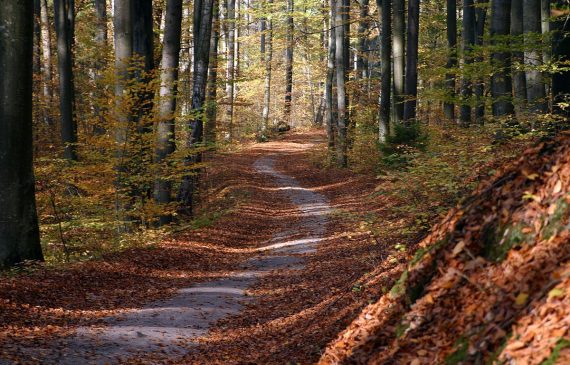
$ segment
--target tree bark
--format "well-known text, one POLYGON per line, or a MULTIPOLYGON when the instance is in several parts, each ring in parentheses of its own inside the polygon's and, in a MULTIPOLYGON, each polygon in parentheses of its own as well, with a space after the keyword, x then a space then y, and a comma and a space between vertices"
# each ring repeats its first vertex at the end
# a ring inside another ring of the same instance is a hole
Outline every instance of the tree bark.
POLYGON ((347 98, 346 88, 347 74, 347 65, 346 57, 347 53, 345 49, 346 45, 345 25, 347 21, 349 8, 344 0, 336 0, 335 28, 336 48, 335 56, 336 64, 337 98, 338 111, 337 120, 337 148, 338 162, 341 167, 347 167, 348 163, 347 154, 347 137, 348 121, 347 98))
POLYGON ((390 132, 391 80, 391 72, 392 68, 391 61, 391 44, 392 26, 391 22, 392 14, 391 0, 377 0, 378 9, 381 10, 381 59, 381 79, 380 102, 379 140, 380 143, 385 143, 390 132))
MULTIPOLYGON (((484 93, 485 83, 483 75, 478 75, 474 88, 474 91, 476 98, 475 119, 478 124, 483 124, 485 115, 485 104, 484 93)), ((479 5, 476 10, 476 36, 475 41, 477 46, 483 46, 487 13, 487 5, 489 0, 478 0, 477 3, 479 5)), ((484 62, 484 57, 480 54, 476 57, 475 62, 480 63, 484 62)))
MULTIPOLYGON (((160 87, 159 120, 156 127, 156 138, 155 161, 157 164, 161 164, 165 167, 169 164, 165 161, 175 150, 175 124, 176 102, 178 90, 178 75, 181 44, 182 6, 182 0, 167 0, 165 19, 165 26, 162 51, 162 55, 160 75, 160 87)), ((154 194, 154 199, 159 204, 167 204, 171 202, 171 196, 172 184, 171 180, 158 177, 155 183, 154 194)), ((162 225, 172 222, 172 214, 162 214, 159 219, 159 224, 162 225)), ((168 174, 160 174, 160 176, 164 176, 168 174)))
POLYGON ((286 62, 285 71, 286 75, 285 80, 285 93, 284 116, 284 123, 291 124, 291 107, 292 97, 293 75, 293 52, 294 42, 293 37, 294 29, 293 16, 294 4, 293 0, 287 0, 287 10, 286 33, 286 47, 285 64, 286 62))
POLYGON ((405 32, 405 0, 393 0, 393 29, 394 33, 393 38, 393 54, 394 92, 394 101, 396 122, 400 122, 403 120, 404 110, 404 92, 405 61, 405 49, 406 45, 405 32))
POLYGON ((473 46, 475 43, 476 21, 474 4, 474 0, 463 0, 463 56, 464 72, 461 90, 462 98, 462 102, 460 110, 460 125, 465 127, 471 124, 471 112, 472 110, 470 100, 472 93, 472 87, 471 76, 468 71, 469 65, 473 64, 473 55, 472 57, 473 46))
POLYGON ((33 170, 32 121, 33 47, 33 3, 29 1, 1 1, 0 6, 0 23, 2 27, 0 34, 0 184, 0 251, 0 269, 4 269, 25 260, 43 260, 41 248, 35 198, 35 186, 33 170))
MULTIPOLYGON (((493 100, 492 108, 494 117, 500 117, 512 114, 514 110, 512 102, 511 60, 511 55, 509 51, 505 50, 497 50, 491 54, 491 62, 495 71, 492 76, 491 81, 491 92, 493 100)), ((490 27, 492 45, 501 45, 502 38, 509 35, 510 25, 511 0, 492 0, 491 24, 490 27)))
POLYGON ((73 53, 72 55, 74 17, 71 15, 74 11, 73 6, 73 1, 65 0, 54 0, 55 21, 57 40, 59 81, 60 101, 60 107, 61 139, 64 146, 64 158, 73 161, 77 161, 77 127, 74 112, 74 101, 75 95, 74 86, 73 63, 73 53))
POLYGON ((235 87, 235 29, 236 25, 235 20, 235 8, 236 0, 225 0, 226 6, 225 23, 225 27, 227 27, 226 34, 227 67, 226 72, 226 93, 227 101, 226 116, 228 124, 228 131, 230 141, 234 136, 234 109, 235 87))
POLYGON ((336 28, 335 24, 336 20, 336 7, 335 0, 330 0, 329 32, 328 37, 329 35, 327 62, 327 73, 325 85, 325 101, 328 144, 329 151, 333 151, 335 147, 335 136, 336 130, 335 128, 337 116, 335 111, 336 107, 336 99, 334 93, 335 73, 335 66, 336 62, 335 58, 336 52, 336 28))
POLYGON ((40 10, 42 42, 41 46, 42 52, 42 57, 43 93, 45 106, 44 117, 46 124, 53 127, 54 122, 50 112, 53 104, 53 67, 51 49, 51 28, 49 18, 49 11, 47 3, 47 0, 40 0, 40 10))
POLYGON ((206 122, 204 134, 206 144, 207 143, 216 143, 217 117, 217 85, 218 63, 218 47, 220 35, 220 25, 218 1, 215 0, 213 12, 213 26, 210 47, 210 61, 208 73, 207 90, 206 122))
MULTIPOLYGON (((273 52, 273 23, 272 19, 264 19, 265 29, 263 34, 262 49, 262 59, 265 65, 264 86, 264 94, 262 114, 262 134, 265 134, 269 126, 271 91, 272 64, 273 52)), ((267 11, 272 11, 273 0, 267 0, 268 9, 264 9, 267 11)))
MULTIPOLYGON (((95 90, 93 91, 94 99, 94 111, 95 115, 98 120, 97 124, 93 128, 95 134, 99 135, 103 135, 106 130, 104 126, 105 121, 102 112, 102 100, 104 96, 100 90, 102 87, 103 70, 105 67, 105 55, 100 53, 94 63, 94 76, 95 90)), ((96 24, 94 41, 100 51, 106 50, 108 45, 107 24, 107 11, 106 0, 94 0, 94 4, 96 20, 96 24)))
MULTIPOLYGON (((446 66, 450 70, 446 75, 446 81, 447 95, 452 101, 455 97, 455 89, 456 85, 455 76, 455 70, 457 66, 457 0, 447 0, 447 32, 448 54, 448 58, 446 66)), ((455 120, 455 104, 451 101, 446 101, 444 104, 444 114, 446 119, 453 121, 455 120)))
MULTIPOLYGON (((558 58, 560 62, 570 62, 570 38, 567 33, 570 32, 570 23, 568 20, 568 14, 558 17, 553 23, 554 33, 552 51, 554 57, 558 58)), ((570 71, 566 69, 553 75, 552 85, 553 103, 553 110, 558 114, 567 118, 570 117, 570 108, 564 108, 559 105, 559 103, 568 103, 570 100, 570 71)), ((557 9, 563 9, 566 4, 564 0, 559 0, 554 2, 553 6, 557 9)))
POLYGON ((525 51, 524 56, 526 65, 531 67, 526 72, 526 81, 528 102, 531 110, 538 113, 542 113, 546 111, 545 105, 545 85, 542 73, 539 68, 542 64, 542 57, 540 53, 541 45, 540 36, 542 32, 541 19, 541 0, 523 0, 524 10, 524 17, 525 51))
MULTIPOLYGON (((512 52, 513 72, 513 91, 515 110, 519 113, 525 109, 527 98, 527 93, 526 78, 524 68, 524 53, 522 49, 517 49, 512 52)), ((523 25, 523 5, 522 1, 513 1, 511 8, 511 22, 510 33, 514 40, 515 45, 516 44, 520 46, 516 48, 522 48, 523 41, 521 40, 524 28, 523 25)))
POLYGON ((368 75, 367 74, 367 61, 368 57, 366 51, 366 42, 369 30, 369 22, 368 18, 369 14, 369 0, 361 0, 359 6, 360 4, 360 17, 357 38, 358 36, 357 50, 356 54, 357 58, 356 65, 356 79, 366 79, 368 75))
POLYGON ((418 54, 419 32, 419 24, 420 4, 420 0, 408 0, 408 33, 406 59, 406 65, 405 93, 407 99, 405 103, 404 114, 404 121, 408 123, 415 121, 416 117, 417 93, 418 71, 418 54))
MULTIPOLYGON (((206 95, 207 74, 209 63, 209 55, 212 25, 214 0, 195 0, 194 5, 194 26, 193 30, 194 42, 194 63, 192 105, 192 118, 188 124, 190 132, 187 141, 187 148, 192 149, 203 141, 203 115, 206 95)), ((191 216, 192 213, 194 192, 197 185, 197 175, 188 175, 183 178, 177 200, 181 203, 180 212, 191 216)), ((199 152, 194 152, 191 156, 185 159, 185 164, 188 168, 197 162, 201 162, 201 156, 199 152)))

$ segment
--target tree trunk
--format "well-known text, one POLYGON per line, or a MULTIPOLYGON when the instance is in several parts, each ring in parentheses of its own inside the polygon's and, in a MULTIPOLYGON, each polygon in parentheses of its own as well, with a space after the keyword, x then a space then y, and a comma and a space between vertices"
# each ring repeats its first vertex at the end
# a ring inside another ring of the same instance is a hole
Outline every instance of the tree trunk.
POLYGON ((54 122, 50 113, 53 103, 53 77, 51 49, 51 28, 49 18, 49 11, 47 3, 47 0, 40 0, 40 9, 42 44, 41 46, 42 50, 42 57, 43 93, 45 106, 44 117, 46 124, 53 127, 54 122))
POLYGON ((228 132, 230 141, 234 136, 234 119, 233 121, 234 114, 235 72, 235 8, 236 0, 225 0, 226 4, 225 25, 227 27, 226 36, 227 65, 226 76, 227 81, 226 88, 227 103, 226 116, 228 123, 228 132))
POLYGON ((75 96, 74 89, 73 63, 72 46, 73 42, 72 38, 74 33, 72 27, 74 23, 71 19, 74 17, 68 14, 73 13, 73 2, 68 0, 54 0, 55 21, 57 40, 59 81, 60 101, 60 107, 61 139, 64 146, 64 158, 74 161, 78 159, 76 148, 77 140, 77 128, 74 116, 74 100, 75 96))
POLYGON ((406 65, 405 93, 407 99, 405 103, 404 114, 404 121, 408 123, 415 121, 416 117, 417 93, 418 71, 418 53, 419 31, 419 24, 420 4, 420 0, 408 0, 408 33, 406 59, 406 65))
POLYGON ((40 74, 41 68, 41 9, 40 0, 33 0, 33 11, 34 21, 33 25, 34 27, 33 50, 33 71, 34 75, 40 74))
MULTIPOLYGON (((160 75, 160 87, 159 120, 156 127, 156 140, 155 163, 167 166, 166 160, 175 150, 175 120, 179 62, 181 43, 182 7, 182 0, 167 0, 165 19, 165 25, 160 75)), ((158 178, 155 183, 154 198, 158 204, 170 204, 171 198, 172 182, 168 179, 158 178)), ((168 214, 163 214, 159 219, 159 225, 167 224, 172 221, 172 215, 168 214)), ((159 172, 160 176, 166 176, 169 174, 163 174, 159 172)))
POLYGON ((463 56, 464 72, 461 90, 462 98, 462 102, 460 110, 460 125, 465 127, 471 124, 471 107, 470 100, 472 93, 472 88, 471 75, 469 71, 469 67, 473 62, 472 52, 475 42, 476 20, 475 15, 474 0, 463 0, 463 56))
MULTIPOLYGON (((476 10, 476 33, 475 44, 480 47, 483 45, 484 40, 485 26, 487 14, 487 8, 488 0, 478 0, 476 5, 479 5, 476 10)), ((476 103, 475 116, 477 124, 484 124, 485 108, 484 89, 485 85, 483 75, 478 75, 475 85, 474 90, 476 98, 476 103)), ((478 55, 474 61, 479 64, 485 61, 482 55, 478 55)))
POLYGON ((293 15, 294 5, 293 0, 287 0, 287 9, 286 38, 286 49, 285 64, 286 62, 285 70, 286 74, 285 83, 285 93, 284 116, 284 123, 291 124, 291 109, 292 95, 293 73, 293 49, 294 45, 293 34, 294 30, 293 15))
MULTIPOLYGON (((214 0, 195 0, 194 5, 194 27, 193 31, 194 45, 194 63, 192 105, 192 118, 188 124, 190 132, 187 141, 187 148, 191 149, 195 147, 203 141, 203 124, 201 115, 203 112, 206 95, 207 74, 209 63, 209 55, 211 39, 214 0)), ((192 176, 187 175, 183 178, 178 196, 178 200, 181 204, 181 213, 191 215, 193 206, 193 197, 197 184, 197 179, 196 175, 192 176)), ((189 167, 196 163, 201 161, 201 155, 196 151, 192 156, 185 159, 185 165, 189 167)))
MULTIPOLYGON (((105 67, 105 54, 100 54, 94 63, 94 76, 95 90, 93 91, 94 101, 94 111, 95 115, 98 120, 97 124, 93 128, 95 134, 99 135, 103 135, 106 130, 104 126, 105 121, 102 112, 102 100, 104 97, 103 93, 100 91, 102 87, 103 71, 105 67)), ((107 26, 107 11, 106 0, 94 0, 95 13, 96 17, 96 24, 94 41, 99 50, 106 50, 108 45, 107 26)))
MULTIPOLYGON (((451 71, 446 74, 446 78, 447 96, 452 100, 455 98, 455 89, 456 85, 455 76, 455 70, 457 66, 457 0, 447 0, 447 31, 448 57, 446 67, 451 71)), ((446 119, 453 121, 455 120, 455 107, 454 102, 450 101, 446 101, 444 104, 444 114, 446 119)))
POLYGON ((348 118, 346 85, 347 73, 347 62, 345 57, 347 53, 345 49, 346 45, 345 26, 347 20, 349 8, 344 0, 336 0, 335 29, 336 47, 335 58, 336 62, 337 94, 337 103, 338 107, 337 126, 338 131, 337 148, 338 162, 341 167, 347 167, 348 163, 347 156, 347 140, 348 118))
MULTIPOLYGON (((494 67, 494 72, 491 79, 491 92, 493 100, 492 108, 494 117, 499 117, 511 114, 513 113, 512 94, 511 67, 511 55, 509 51, 502 49, 494 51, 491 55, 491 61, 494 67)), ((496 38, 504 37, 509 35, 510 27, 511 0, 494 0, 492 3, 491 23, 490 28, 492 45, 496 46, 501 44, 501 40, 496 38)), ((503 44, 502 48, 506 47, 503 44)))
POLYGON ((406 43, 405 36, 405 0, 393 0, 393 28, 394 32, 393 39, 393 60, 394 64, 393 68, 394 78, 394 101, 396 122, 400 122, 403 120, 404 110, 404 91, 405 59, 405 47, 406 43))
POLYGON ((381 10, 381 51, 381 80, 380 103, 379 139, 379 143, 385 143, 390 131, 390 121, 391 71, 392 67, 391 62, 391 31, 392 27, 391 22, 392 13, 391 0, 377 0, 378 9, 381 10))
POLYGON ((361 0, 359 6, 360 4, 360 17, 357 37, 358 35, 357 51, 356 72, 355 79, 367 79, 367 61, 368 57, 366 51, 366 42, 369 30, 369 22, 368 18, 369 14, 369 0, 361 0))
POLYGON ((525 64, 531 68, 526 72, 527 96, 531 110, 538 113, 542 113, 546 111, 545 105, 545 86, 542 73, 539 68, 542 64, 542 57, 540 53, 541 45, 541 41, 535 41, 542 32, 541 23, 541 0, 523 0, 524 10, 524 23, 525 45, 526 50, 524 54, 525 64), (532 44, 534 40, 536 43, 532 44))
POLYGON ((515 109, 519 114, 525 109, 527 98, 527 93, 526 78, 524 68, 524 53, 522 49, 522 45, 523 43, 521 38, 523 33, 523 5, 522 1, 513 1, 511 8, 511 20, 510 33, 514 40, 514 44, 521 45, 517 49, 512 52, 513 72, 513 92, 515 109))
POLYGON ((328 144, 329 151, 333 151, 335 147, 335 132, 336 134, 335 126, 337 117, 335 111, 336 100, 334 94, 335 71, 336 39, 336 29, 335 25, 336 19, 336 9, 335 0, 330 0, 329 35, 327 65, 327 73, 325 85, 325 101, 328 144))
POLYGON ((0 119, 1 123, 0 140, 0 203, 0 263, 0 269, 4 269, 25 260, 43 260, 41 249, 35 198, 35 187, 33 170, 32 121, 33 47, 33 3, 29 1, 4 1, 0 2, 0 23, 2 27, 0 34, 0 119))
MULTIPOLYGON (((263 125, 262 130, 263 135, 269 127, 270 106, 271 94, 272 59, 273 55, 273 21, 271 20, 264 20, 265 28, 263 39, 262 58, 265 64, 264 87, 264 94, 262 114, 263 125)), ((273 0, 268 0, 267 3, 269 9, 264 9, 267 11, 272 11, 273 0)))
MULTIPOLYGON (((554 33, 552 51, 554 57, 558 58, 560 62, 570 62, 570 37, 568 37, 568 32, 570 32, 570 23, 567 18, 568 14, 563 16, 559 16, 553 23, 554 33)), ((570 108, 561 107, 559 103, 568 103, 570 100, 570 71, 567 69, 553 75, 552 85, 553 103, 553 108, 556 113, 566 117, 566 118, 570 117, 570 108)), ((567 5, 565 1, 559 0, 552 5, 557 9, 563 9, 567 5)))
POLYGON ((213 26, 210 47, 210 61, 208 73, 207 90, 206 122, 204 134, 206 143, 216 143, 217 115, 217 90, 218 56, 218 47, 220 35, 220 25, 218 1, 215 0, 213 11, 213 26))

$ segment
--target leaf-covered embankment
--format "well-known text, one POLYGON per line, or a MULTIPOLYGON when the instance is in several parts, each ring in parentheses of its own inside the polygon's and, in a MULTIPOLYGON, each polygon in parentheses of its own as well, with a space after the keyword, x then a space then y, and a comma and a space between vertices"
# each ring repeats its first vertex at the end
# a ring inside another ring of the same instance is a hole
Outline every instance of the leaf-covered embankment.
POLYGON ((526 151, 518 160, 503 167, 488 181, 480 185, 469 199, 448 214, 421 243, 418 252, 392 290, 367 309, 329 346, 320 363, 435 364, 468 364, 512 360, 527 364, 562 361, 568 356, 570 305, 566 299, 570 286, 570 223, 570 134, 566 133, 554 140, 542 143, 526 151))

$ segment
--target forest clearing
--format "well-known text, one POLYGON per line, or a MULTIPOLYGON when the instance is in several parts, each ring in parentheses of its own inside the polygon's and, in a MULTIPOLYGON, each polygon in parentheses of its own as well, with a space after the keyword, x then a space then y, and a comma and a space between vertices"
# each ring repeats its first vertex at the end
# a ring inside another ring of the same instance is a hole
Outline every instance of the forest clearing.
POLYGON ((544 365, 570 363, 570 1, 561 0, 255 0, 1 0, 0 5, 0 364, 458 364, 544 365))

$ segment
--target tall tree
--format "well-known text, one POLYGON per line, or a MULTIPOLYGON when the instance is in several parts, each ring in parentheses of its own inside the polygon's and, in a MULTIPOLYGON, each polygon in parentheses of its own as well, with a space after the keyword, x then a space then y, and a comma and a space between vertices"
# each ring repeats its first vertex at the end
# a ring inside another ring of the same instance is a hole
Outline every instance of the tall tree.
POLYGON ((546 110, 545 105, 545 86, 542 73, 539 68, 542 64, 542 58, 540 52, 542 45, 539 37, 542 32, 541 19, 541 0, 523 0, 524 10, 524 16, 525 52, 524 56, 525 60, 525 64, 531 66, 526 72, 527 94, 529 105, 534 112, 543 112, 546 110))
MULTIPOLYGON (((271 96, 271 86, 272 68, 273 46, 273 21, 271 17, 262 20, 263 27, 262 28, 262 46, 261 50, 262 56, 262 60, 265 64, 264 85, 264 93, 262 113, 262 135, 269 127, 270 104, 271 96)), ((267 9, 263 9, 271 15, 273 0, 267 0, 267 9)))
MULTIPOLYGON (((190 132, 187 141, 187 147, 191 150, 203 141, 203 118, 206 95, 207 74, 209 63, 209 55, 212 25, 214 0, 195 0, 194 5, 193 29, 194 47, 194 68, 192 89, 192 115, 188 125, 190 132)), ((181 184, 178 196, 178 200, 181 204, 181 212, 191 215, 193 206, 193 196, 197 182, 196 175, 186 175, 181 184)), ((200 153, 195 151, 189 151, 194 152, 190 157, 186 158, 185 163, 188 167, 201 160, 200 153)))
POLYGON ((294 34, 294 27, 293 18, 294 4, 293 0, 287 0, 287 11, 286 32, 286 36, 285 75, 285 93, 284 118, 286 123, 290 124, 292 95, 293 79, 293 66, 294 34))
POLYGON ((43 94, 44 102, 46 105, 44 113, 44 117, 46 124, 53 126, 53 119, 50 112, 53 102, 53 65, 51 49, 51 27, 49 17, 49 12, 47 0, 40 0, 40 12, 42 44, 41 43, 42 57, 42 70, 43 94))
POLYGON ((234 132, 234 109, 235 87, 235 48, 236 38, 235 34, 236 24, 235 8, 236 4, 236 0, 224 0, 225 8, 226 8, 224 25, 225 29, 226 53, 227 62, 226 73, 226 91, 227 103, 226 116, 228 123, 228 128, 229 138, 232 139, 234 132))
MULTIPOLYGON (((165 23, 160 74, 160 86, 159 119, 156 128, 156 139, 155 162, 159 164, 164 164, 166 159, 175 151, 175 122, 176 102, 178 87, 178 76, 181 41, 182 11, 182 0, 167 0, 165 18, 165 23)), ((155 183, 154 194, 155 201, 160 204, 165 204, 170 203, 171 199, 172 182, 168 179, 160 178, 164 174, 160 174, 155 183)), ((172 222, 172 214, 163 214, 159 219, 160 225, 172 222)))
MULTIPOLYGON (((446 85, 448 96, 452 100, 455 96, 455 89, 456 85, 454 69, 457 67, 457 0, 447 0, 447 15, 446 19, 447 29, 448 57, 446 67, 450 70, 446 75, 446 85)), ((444 114, 447 120, 455 120, 455 107, 454 103, 450 101, 446 101, 444 104, 444 114)))
POLYGON ((511 114, 513 113, 512 94, 511 67, 511 55, 504 44, 503 44, 505 37, 509 35, 510 27, 511 0, 492 0, 490 32, 492 45, 497 46, 491 56, 491 62, 494 68, 494 72, 491 79, 491 93, 493 100, 492 108, 494 117, 499 117, 511 114))
POLYGON ((420 0, 408 0, 408 16, 407 33, 408 37, 407 41, 406 58, 406 70, 405 89, 406 99, 404 113, 404 122, 410 122, 416 120, 417 93, 418 71, 418 57, 419 35, 419 26, 420 4, 420 0))
POLYGON ((220 33, 219 5, 217 0, 216 0, 214 5, 213 24, 210 47, 210 61, 208 73, 207 90, 206 122, 204 134, 205 140, 208 143, 214 143, 216 140, 217 118, 217 111, 218 107, 217 102, 218 49, 220 33))
POLYGON ((472 93, 472 88, 471 75, 468 68, 473 62, 473 57, 472 53, 476 35, 476 21, 474 4, 474 0, 463 0, 463 56, 464 72, 461 89, 462 98, 462 102, 460 110, 460 124, 463 126, 468 126, 471 122, 471 109, 470 100, 472 93))
POLYGON ((335 24, 336 20, 336 0, 330 0, 330 11, 328 31, 328 40, 327 69, 325 88, 325 98, 326 120, 328 143, 328 147, 331 152, 335 147, 336 119, 336 99, 334 94, 335 74, 335 66, 336 62, 335 58, 336 52, 336 28, 335 24))
POLYGON ((392 8, 391 0, 376 0, 378 8, 381 12, 381 79, 380 102, 379 140, 382 143, 386 142, 386 139, 390 131, 390 119, 391 75, 392 68, 391 59, 391 44, 392 26, 391 22, 392 16, 392 8))
POLYGON ((519 114, 525 108, 527 99, 527 93, 526 78, 524 68, 524 53, 522 47, 523 43, 522 36, 524 28, 523 25, 523 1, 513 1, 511 8, 511 22, 510 33, 518 47, 512 52, 513 72, 513 93, 515 105, 515 108, 519 114))
MULTIPOLYGON (((562 62, 570 63, 570 22, 568 18, 567 7, 568 3, 564 0, 553 1, 554 16, 556 16, 553 26, 554 35, 553 39, 552 54, 562 62)), ((552 88, 554 107, 555 112, 566 117, 570 117, 570 108, 564 108, 559 103, 568 103, 570 99, 570 70, 566 69, 558 72, 553 75, 552 88)))
POLYGON ((342 0, 336 0, 335 31, 336 52, 335 53, 336 69, 337 103, 338 107, 337 122, 337 143, 336 145, 338 158, 338 162, 341 167, 346 167, 348 164, 347 154, 348 150, 347 136, 349 115, 348 111, 346 85, 347 77, 348 63, 346 59, 346 30, 345 26, 348 22, 349 2, 342 0))
POLYGON ((367 74, 368 66, 367 68, 368 58, 366 52, 366 48, 367 40, 369 29, 369 0, 360 0, 359 4, 360 8, 359 21, 357 37, 358 37, 356 55, 357 59, 356 62, 356 79, 363 79, 367 78, 367 74))
POLYGON ((75 97, 73 67, 73 56, 72 52, 74 29, 74 16, 69 14, 74 14, 73 1, 67 0, 54 0, 55 21, 57 40, 60 104, 61 139, 64 146, 64 157, 69 160, 75 161, 78 159, 77 152, 77 126, 75 118, 75 97))
POLYGON ((33 35, 33 3, 29 1, 3 0, 0 4, 0 23, 2 27, 0 34, 0 184, 0 251, 0 269, 4 269, 25 260, 42 260, 35 196, 35 187, 33 170, 32 125, 33 35))
POLYGON ((405 0, 393 0, 393 60, 394 64, 393 68, 394 76, 394 89, 395 111, 396 121, 400 123, 403 119, 404 113, 404 92, 405 60, 405 49, 406 45, 405 34, 405 0))
MULTIPOLYGON (((100 87, 103 77, 103 70, 105 66, 105 54, 98 54, 94 64, 94 81, 96 85, 95 89, 93 93, 95 99, 94 106, 95 115, 99 120, 94 129, 95 134, 105 134, 104 121, 101 109, 101 101, 104 97, 100 87)), ((99 50, 106 50, 107 48, 108 37, 107 33, 107 7, 106 0, 94 0, 94 4, 96 20, 95 36, 94 39, 96 45, 99 50)))
MULTIPOLYGON (((476 33, 475 44, 479 47, 483 46, 485 31, 485 27, 487 15, 487 7, 489 0, 477 0, 476 19, 476 33)), ((484 97, 485 83, 483 75, 477 75, 476 81, 474 87, 474 91, 476 98, 475 118, 477 123, 482 124, 484 123, 485 111, 485 101, 484 97)), ((485 61, 480 51, 474 61, 479 64, 485 61)))

